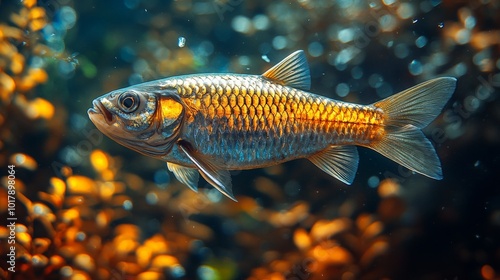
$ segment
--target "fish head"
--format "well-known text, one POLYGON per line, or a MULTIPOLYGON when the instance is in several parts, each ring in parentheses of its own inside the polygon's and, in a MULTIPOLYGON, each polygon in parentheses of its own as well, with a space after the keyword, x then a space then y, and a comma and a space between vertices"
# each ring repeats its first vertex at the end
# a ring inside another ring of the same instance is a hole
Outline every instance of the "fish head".
POLYGON ((132 87, 113 91, 97 98, 93 102, 93 107, 88 110, 88 115, 91 120, 101 132, 115 141, 122 145, 145 155, 157 158, 162 158, 168 154, 179 137, 185 113, 184 107, 176 92, 166 90, 160 91, 156 89, 136 87, 132 87))

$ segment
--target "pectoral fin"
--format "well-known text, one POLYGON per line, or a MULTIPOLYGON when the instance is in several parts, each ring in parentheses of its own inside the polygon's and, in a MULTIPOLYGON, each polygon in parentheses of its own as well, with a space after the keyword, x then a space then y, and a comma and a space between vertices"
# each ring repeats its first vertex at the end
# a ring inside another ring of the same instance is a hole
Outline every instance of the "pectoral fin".
POLYGON ((197 186, 199 178, 199 174, 197 169, 191 168, 186 167, 168 162, 167 161, 167 166, 170 171, 174 174, 178 181, 179 181, 187 186, 192 190, 196 192, 198 192, 198 188, 197 186))
POLYGON ((353 181, 355 177, 357 170, 359 161, 359 157, 358 152, 355 146, 332 146, 308 158, 314 164, 325 172, 339 180, 345 183, 350 185, 353 181))
POLYGON ((207 157, 201 154, 193 148, 191 144, 185 140, 181 140, 177 142, 177 143, 181 149, 191 161, 195 164, 203 178, 222 193, 234 201, 237 201, 234 196, 232 192, 232 188, 231 179, 229 171, 222 169, 216 160, 207 157))

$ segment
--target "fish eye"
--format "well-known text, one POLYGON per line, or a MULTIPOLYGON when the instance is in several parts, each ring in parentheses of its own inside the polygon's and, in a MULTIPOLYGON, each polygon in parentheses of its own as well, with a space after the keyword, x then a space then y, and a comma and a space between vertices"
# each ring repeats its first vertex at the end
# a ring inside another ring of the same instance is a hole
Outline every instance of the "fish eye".
POLYGON ((118 99, 119 104, 122 110, 126 113, 130 113, 134 111, 138 108, 139 104, 139 98, 137 94, 133 92, 125 92, 120 95, 118 99))

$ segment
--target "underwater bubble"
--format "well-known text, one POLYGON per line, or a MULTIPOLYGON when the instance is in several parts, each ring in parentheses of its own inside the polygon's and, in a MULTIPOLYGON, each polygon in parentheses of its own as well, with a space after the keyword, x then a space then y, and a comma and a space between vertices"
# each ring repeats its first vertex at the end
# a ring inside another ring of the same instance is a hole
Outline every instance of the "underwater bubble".
POLYGON ((211 202, 216 203, 220 202, 223 197, 222 193, 218 191, 218 190, 214 188, 209 188, 206 193, 207 197, 211 202))
POLYGON ((257 30, 264 30, 268 29, 270 25, 270 21, 268 17, 266 15, 262 14, 258 14, 252 19, 253 25, 257 30))
POLYGON ((131 210, 133 207, 133 203, 131 201, 127 199, 128 200, 124 200, 122 205, 125 210, 131 210))
POLYGON ((394 48, 394 52, 396 56, 397 57, 401 59, 406 58, 409 54, 409 50, 407 45, 403 43, 399 44, 397 44, 394 48))
POLYGON ((242 16, 240 15, 233 18, 231 25, 234 30, 241 33, 247 33, 251 30, 252 24, 252 23, 248 17, 242 16))
POLYGON ((419 36, 415 41, 415 45, 419 48, 420 48, 424 47, 427 43, 427 38, 424 36, 419 36))
POLYGON ((471 16, 468 16, 465 21, 464 24, 467 29, 472 29, 474 28, 476 24, 476 20, 475 17, 471 16))
POLYGON ((178 38, 178 47, 182 48, 183 47, 185 46, 186 42, 186 38, 181 36, 181 37, 178 38))
POLYGON ((58 14, 61 20, 62 26, 63 24, 64 29, 68 29, 72 28, 75 24, 76 23, 77 15, 74 9, 68 6, 64 6, 59 10, 58 14))
POLYGON ((336 57, 335 60, 335 64, 336 66, 344 64, 345 65, 346 64, 353 59, 356 55, 360 53, 360 49, 355 47, 351 46, 340 51, 336 57))
POLYGON ((284 49, 287 45, 287 41, 286 37, 282 36, 275 36, 272 41, 272 45, 274 49, 279 50, 284 49))
POLYGON ((480 107, 481 103, 481 102, 477 97, 469 95, 464 100, 464 105, 466 110, 470 112, 474 112, 480 107))
POLYGON ((351 76, 355 79, 361 79, 363 76, 363 70, 360 66, 356 66, 351 69, 351 76))
POLYGON ((414 19, 413 18, 412 23, 414 23, 414 24, 418 22, 418 19, 414 19))
POLYGON ((75 63, 68 62, 64 61, 59 61, 58 65, 58 69, 60 74, 65 77, 69 77, 72 76, 72 75, 76 69, 76 67, 75 63))
POLYGON ((156 193, 152 192, 148 192, 146 195, 146 201, 149 205, 153 205, 157 204, 158 200, 158 195, 156 193))
POLYGON ((371 75, 370 76, 368 80, 369 85, 373 88, 377 88, 381 86, 382 85, 384 80, 382 76, 379 74, 376 73, 371 75))
POLYGON ((186 274, 185 270, 181 265, 177 264, 176 264, 171 267, 170 268, 170 273, 172 277, 176 278, 180 278, 185 276, 186 274))
POLYGON ((422 64, 417 60, 413 60, 409 63, 408 68, 409 72, 413 75, 416 76, 422 74, 423 70, 422 64))
POLYGON ((444 26, 444 22, 440 22, 438 25, 439 28, 443 28, 444 26))
MULTIPOLYGON (((403 19, 407 19, 412 17, 414 14, 414 8, 412 4, 408 3, 401 3, 397 10, 398 16, 403 19)), ((412 23, 416 23, 415 19, 412 23)))
POLYGON ((238 63, 243 66, 247 66, 250 65, 251 61, 249 57, 243 55, 238 58, 238 63))
POLYGON ((372 176, 370 177, 369 177, 367 182, 369 187, 374 188, 375 188, 379 185, 380 181, 381 180, 377 177, 379 176, 372 176))
POLYGON ((464 62, 460 62, 452 68, 452 72, 454 73, 454 76, 463 76, 467 71, 467 66, 464 62))
POLYGON ((353 28, 346 28, 339 31, 337 37, 338 38, 340 42, 345 43, 352 41, 354 38, 355 33, 353 28))
POLYGON ((478 98, 479 99, 483 101, 488 99, 491 97, 491 93, 495 92, 494 91, 494 89, 489 85, 480 84, 479 86, 478 84, 476 91, 476 95, 478 98))
POLYGON ((470 30, 466 29, 462 29, 458 31, 455 36, 455 41, 459 44, 461 45, 466 44, 470 41, 471 34, 470 30))
POLYGON ((308 47, 308 51, 311 56, 314 57, 318 57, 323 54, 323 50, 324 50, 322 45, 318 42, 311 42, 308 47))
POLYGON ((346 97, 348 95, 349 91, 349 86, 345 83, 341 83, 336 86, 336 92, 338 96, 342 97, 346 97))
POLYGON ((270 63, 270 61, 269 57, 265 54, 260 57, 265 61, 265 62, 270 63))
POLYGON ((31 59, 29 64, 31 68, 44 68, 45 66, 45 60, 41 57, 37 56, 33 56, 31 59))
POLYGON ((384 14, 386 15, 381 16, 378 21, 381 27, 384 31, 391 31, 395 29, 397 25, 397 21, 395 17, 394 16, 389 14, 384 14))
POLYGON ((82 242, 80 241, 84 241, 86 239, 86 235, 85 232, 80 231, 80 233, 79 231, 76 235, 76 240, 82 242))

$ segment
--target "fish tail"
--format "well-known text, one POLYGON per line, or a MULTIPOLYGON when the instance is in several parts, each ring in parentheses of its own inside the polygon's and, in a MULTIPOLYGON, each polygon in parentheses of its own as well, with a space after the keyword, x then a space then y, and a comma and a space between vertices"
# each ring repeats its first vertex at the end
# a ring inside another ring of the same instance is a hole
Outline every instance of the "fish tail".
POLYGON ((385 133, 384 137, 369 144, 367 146, 392 160, 413 171, 438 180, 443 178, 441 164, 436 152, 430 141, 425 137, 421 129, 426 126, 437 117, 455 90, 456 82, 456 78, 446 77, 430 80, 403 91, 373 104, 372 105, 383 110, 385 118, 384 123, 385 133))

